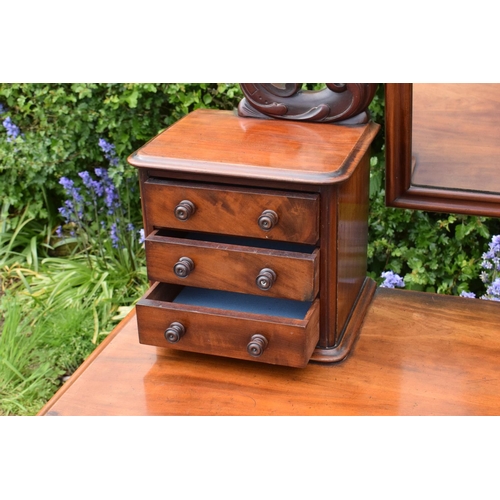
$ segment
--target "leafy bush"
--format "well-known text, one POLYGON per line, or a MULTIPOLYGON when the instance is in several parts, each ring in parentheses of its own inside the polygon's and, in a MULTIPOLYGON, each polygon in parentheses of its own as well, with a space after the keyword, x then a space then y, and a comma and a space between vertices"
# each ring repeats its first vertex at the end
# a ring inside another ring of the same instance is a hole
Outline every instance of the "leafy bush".
POLYGON ((127 166, 126 159, 129 154, 163 129, 194 109, 208 107, 231 109, 236 105, 241 95, 238 84, 0 84, 0 120, 4 126, 0 128, 0 191, 14 212, 23 210, 29 199, 29 217, 47 220, 50 210, 55 211, 64 195, 58 182, 61 177, 71 177, 82 171, 108 164, 98 141, 102 138, 115 146, 118 160, 109 173, 119 187, 122 178, 136 176, 135 169, 127 166))

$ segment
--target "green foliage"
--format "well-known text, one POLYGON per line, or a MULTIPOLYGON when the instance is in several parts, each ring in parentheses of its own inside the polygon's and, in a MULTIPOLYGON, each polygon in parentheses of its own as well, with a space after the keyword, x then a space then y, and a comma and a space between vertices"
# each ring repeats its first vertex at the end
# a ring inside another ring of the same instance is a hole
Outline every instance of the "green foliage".
POLYGON ((79 171, 108 164, 98 144, 100 137, 115 145, 119 163, 110 169, 110 174, 119 184, 121 178, 134 175, 134 169, 126 165, 126 157, 163 129, 194 109, 212 107, 231 110, 241 98, 240 88, 235 84, 13 84, 0 84, 0 121, 8 116, 23 134, 9 142, 6 130, 0 126, 0 190, 4 199, 14 211, 21 211, 29 200, 28 217, 47 219, 60 203, 63 194, 58 182, 62 176, 75 176, 79 171))
POLYGON ((0 302, 0 311, 4 317, 4 321, 0 337, 0 414, 31 414, 36 412, 52 394, 57 386, 57 378, 61 373, 48 362, 41 348, 45 331, 38 328, 33 324, 37 314, 31 309, 22 307, 17 298, 7 294, 0 302))

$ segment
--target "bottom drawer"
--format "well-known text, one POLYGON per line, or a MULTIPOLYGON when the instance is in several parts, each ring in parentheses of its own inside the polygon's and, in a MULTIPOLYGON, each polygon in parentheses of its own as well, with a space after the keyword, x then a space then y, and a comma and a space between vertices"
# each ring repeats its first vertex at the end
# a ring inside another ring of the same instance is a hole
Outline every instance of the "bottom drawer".
POLYGON ((155 283, 138 303, 136 309, 140 343, 145 344, 242 359, 294 367, 302 367, 306 366, 319 340, 319 298, 312 302, 302 302, 172 285, 161 283, 155 283))

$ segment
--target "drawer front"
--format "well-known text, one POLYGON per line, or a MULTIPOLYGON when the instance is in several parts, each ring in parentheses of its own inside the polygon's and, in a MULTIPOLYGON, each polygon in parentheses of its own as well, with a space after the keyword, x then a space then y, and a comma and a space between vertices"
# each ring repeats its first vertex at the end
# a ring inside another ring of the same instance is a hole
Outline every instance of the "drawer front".
POLYGON ((140 342, 144 344, 248 360, 294 367, 304 367, 308 362, 317 344, 319 337, 319 300, 313 301, 303 319, 297 319, 216 309, 205 307, 172 302, 180 287, 157 282, 138 303, 136 309, 140 342))
POLYGON ((142 185, 143 206, 146 220, 151 227, 199 231, 310 244, 316 244, 319 236, 319 195, 265 190, 232 188, 224 186, 174 182, 151 178, 142 185))
POLYGON ((301 253, 209 242, 159 236, 155 230, 146 240, 146 255, 149 280, 155 281, 256 295, 284 298, 302 301, 311 301, 316 297, 319 287, 319 249, 313 249, 311 253, 301 253))

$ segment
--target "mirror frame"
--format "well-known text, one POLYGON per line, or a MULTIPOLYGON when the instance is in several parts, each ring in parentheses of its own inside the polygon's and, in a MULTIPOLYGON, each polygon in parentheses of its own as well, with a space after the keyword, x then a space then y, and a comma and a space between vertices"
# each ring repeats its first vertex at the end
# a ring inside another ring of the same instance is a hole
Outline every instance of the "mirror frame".
POLYGON ((416 186, 411 184, 412 164, 412 131, 413 83, 385 83, 386 135, 386 205, 391 207, 404 208, 429 211, 500 217, 500 192, 498 195, 479 191, 468 191, 439 188, 432 188, 416 186))

